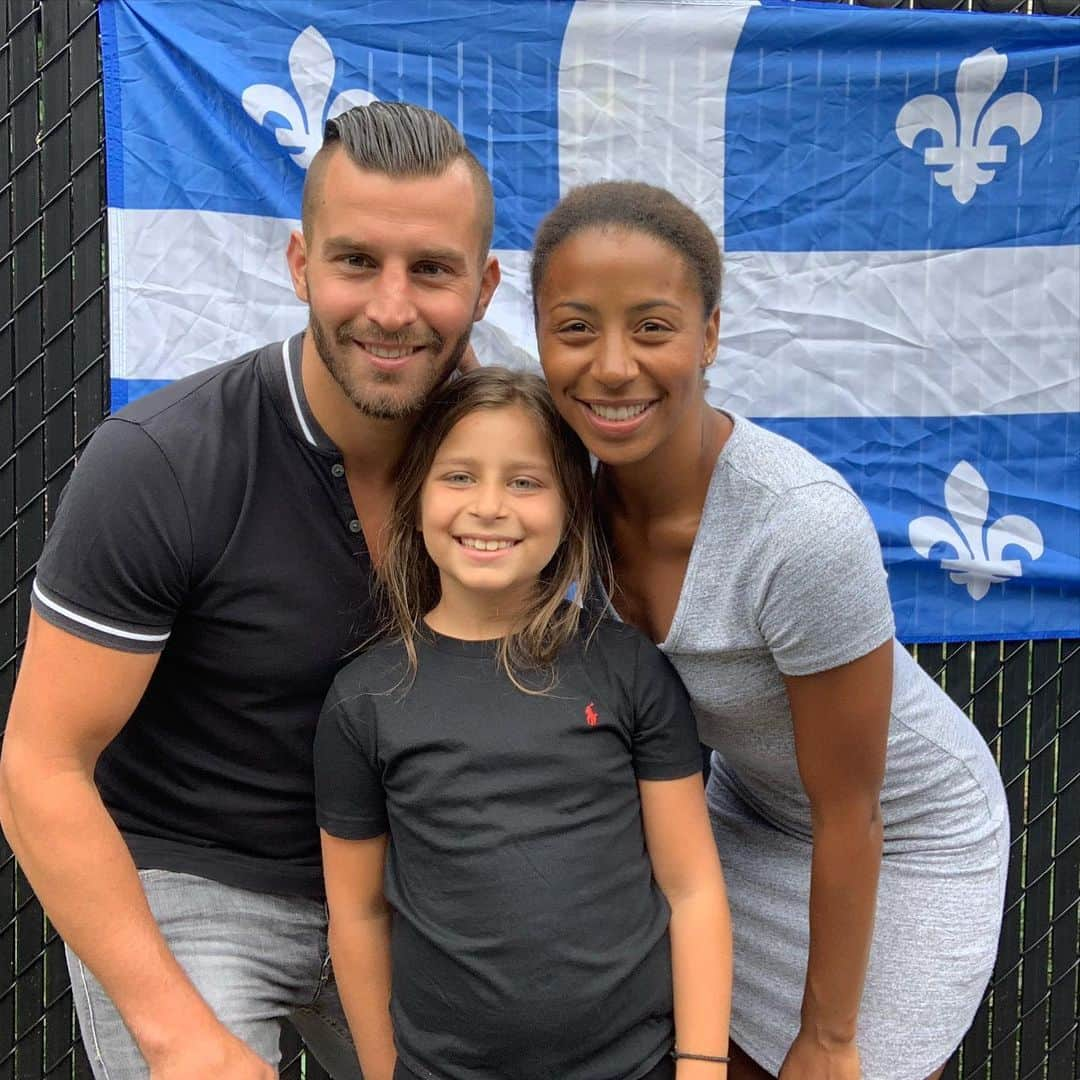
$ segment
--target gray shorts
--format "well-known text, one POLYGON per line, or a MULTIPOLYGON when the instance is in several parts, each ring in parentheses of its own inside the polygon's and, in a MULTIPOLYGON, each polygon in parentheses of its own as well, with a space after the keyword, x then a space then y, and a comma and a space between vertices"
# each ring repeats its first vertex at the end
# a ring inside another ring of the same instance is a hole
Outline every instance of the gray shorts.
MULTIPOLYGON (((155 869, 139 871, 152 912, 173 954, 222 1023, 273 1066, 279 1065, 281 1023, 291 1021, 321 1064, 337 1080, 361 1080, 361 1073, 332 974, 327 946, 326 904, 316 900, 250 892, 191 875, 155 869)), ((68 949, 68 965, 81 1032, 96 1080, 148 1080, 150 1070, 108 996, 79 959, 68 949)))

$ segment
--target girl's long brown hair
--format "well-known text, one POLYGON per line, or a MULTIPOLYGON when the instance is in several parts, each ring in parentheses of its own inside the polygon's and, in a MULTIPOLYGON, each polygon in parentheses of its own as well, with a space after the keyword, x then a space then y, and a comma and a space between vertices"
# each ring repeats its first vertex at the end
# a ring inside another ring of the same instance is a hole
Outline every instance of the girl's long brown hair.
POLYGON ((585 610, 578 602, 565 602, 573 587, 583 596, 597 583, 610 587, 610 565, 593 512, 592 475, 588 454, 580 440, 558 413, 544 380, 533 374, 490 366, 468 373, 441 388, 422 411, 413 434, 413 440, 400 465, 395 496, 387 525, 385 555, 377 576, 377 591, 383 615, 382 634, 402 640, 413 675, 418 667, 416 639, 425 633, 423 617, 436 606, 441 596, 439 571, 427 552, 419 529, 421 492, 439 447, 457 423, 476 410, 519 407, 537 423, 550 449, 556 479, 565 505, 566 519, 563 537, 554 555, 539 577, 533 594, 523 606, 510 632, 499 642, 497 660, 517 687, 527 693, 545 692, 555 685, 554 661, 559 651, 581 630, 585 610), (524 671, 547 673, 547 685, 538 691, 520 681, 524 671))

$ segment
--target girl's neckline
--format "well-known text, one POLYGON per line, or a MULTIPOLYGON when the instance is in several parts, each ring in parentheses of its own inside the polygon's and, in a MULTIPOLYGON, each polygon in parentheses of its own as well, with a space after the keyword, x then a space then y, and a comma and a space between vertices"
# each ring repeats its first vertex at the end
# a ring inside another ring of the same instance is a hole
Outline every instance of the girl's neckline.
MULTIPOLYGON (((680 588, 673 616, 664 639, 654 644, 665 653, 674 647, 681 633, 687 607, 700 560, 703 541, 699 519, 686 569, 680 588)), ((735 442, 740 440, 747 422, 737 414, 725 409, 721 411, 732 421, 732 429, 720 450, 715 461, 706 494, 701 506, 701 518, 705 517, 707 509, 714 498, 717 480, 721 466, 729 455, 730 449, 735 442)), ((610 596, 604 593, 603 597, 608 611, 619 621, 623 620, 610 596)))
POLYGON ((438 652, 462 658, 488 659, 496 655, 501 638, 492 639, 470 640, 452 637, 436 631, 425 622, 420 639, 438 652))

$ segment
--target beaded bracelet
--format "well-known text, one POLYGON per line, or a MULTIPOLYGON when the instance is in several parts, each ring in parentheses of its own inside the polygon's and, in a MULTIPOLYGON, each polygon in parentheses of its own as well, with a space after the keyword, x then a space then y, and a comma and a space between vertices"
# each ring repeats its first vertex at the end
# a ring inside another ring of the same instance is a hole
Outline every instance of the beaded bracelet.
POLYGON ((683 1052, 673 1048, 670 1052, 670 1057, 675 1060, 682 1059, 694 1060, 725 1064, 730 1062, 729 1056, 715 1056, 705 1055, 683 1052))

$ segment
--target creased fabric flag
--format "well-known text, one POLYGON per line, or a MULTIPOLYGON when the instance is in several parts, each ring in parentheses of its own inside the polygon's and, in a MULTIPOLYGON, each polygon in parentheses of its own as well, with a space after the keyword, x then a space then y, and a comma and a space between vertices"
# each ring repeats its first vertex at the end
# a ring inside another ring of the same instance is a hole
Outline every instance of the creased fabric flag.
POLYGON ((1080 19, 885 10, 807 3, 510 0, 101 0, 105 84, 113 408, 156 386, 302 328, 307 315, 290 288, 283 250, 298 221, 302 182, 328 116, 372 99, 409 101, 437 109, 457 124, 492 175, 497 203, 494 243, 504 280, 474 339, 483 362, 536 364, 526 265, 534 228, 562 191, 602 178, 636 178, 666 186, 701 212, 723 244, 726 267, 719 354, 709 398, 798 441, 843 473, 870 508, 881 537, 900 638, 908 642, 1080 636, 1080 19))

